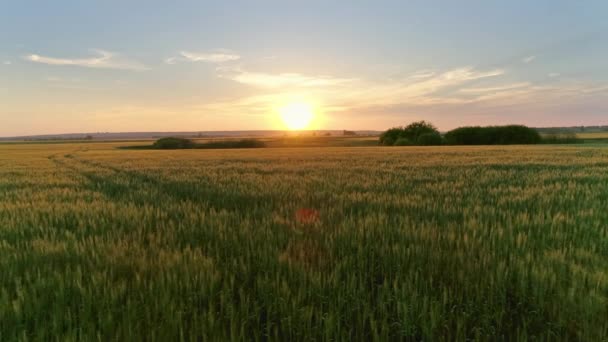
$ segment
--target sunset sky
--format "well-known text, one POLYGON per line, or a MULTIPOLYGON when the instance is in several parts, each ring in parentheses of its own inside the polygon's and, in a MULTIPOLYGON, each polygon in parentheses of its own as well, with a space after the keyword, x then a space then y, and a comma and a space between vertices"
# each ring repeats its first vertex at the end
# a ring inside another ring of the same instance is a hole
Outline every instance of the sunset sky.
POLYGON ((64 1, 5 0, 0 5, 0 136, 79 132, 245 130, 286 128, 280 117, 281 108, 306 104, 315 114, 309 129, 383 129, 421 119, 430 120, 443 130, 463 125, 522 123, 534 126, 589 125, 608 124, 608 1, 194 1, 64 1))

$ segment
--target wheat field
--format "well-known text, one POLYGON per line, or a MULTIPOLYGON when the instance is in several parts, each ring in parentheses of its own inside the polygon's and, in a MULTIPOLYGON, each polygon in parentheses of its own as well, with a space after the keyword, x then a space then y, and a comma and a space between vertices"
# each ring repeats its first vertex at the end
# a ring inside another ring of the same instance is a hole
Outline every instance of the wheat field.
POLYGON ((608 339, 608 149, 582 146, 436 147, 386 147, 271 148, 250 150, 194 150, 166 151, 117 149, 120 143, 76 143, 68 144, 1 144, 0 154, 0 341, 140 340, 159 341, 228 340, 426 340, 570 340, 599 341, 608 339))

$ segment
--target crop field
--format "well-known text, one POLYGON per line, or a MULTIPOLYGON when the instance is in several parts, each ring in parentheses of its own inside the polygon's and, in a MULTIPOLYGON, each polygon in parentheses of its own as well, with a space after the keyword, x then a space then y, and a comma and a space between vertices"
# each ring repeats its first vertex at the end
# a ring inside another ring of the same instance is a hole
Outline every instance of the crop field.
POLYGON ((581 139, 590 140, 599 140, 604 141, 608 140, 608 132, 586 132, 584 133, 577 133, 576 136, 581 139))
POLYGON ((250 150, 120 150, 124 143, 0 144, 0 341, 141 340, 153 341, 298 340, 522 340, 526 339, 600 341, 608 339, 608 149, 596 146, 396 147, 265 148, 250 150))

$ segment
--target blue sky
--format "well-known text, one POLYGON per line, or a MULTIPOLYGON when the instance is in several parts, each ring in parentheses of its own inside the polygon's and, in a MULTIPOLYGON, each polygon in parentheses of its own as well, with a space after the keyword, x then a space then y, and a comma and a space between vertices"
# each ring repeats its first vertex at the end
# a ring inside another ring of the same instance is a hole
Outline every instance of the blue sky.
POLYGON ((420 119, 430 120, 443 130, 462 125, 519 123, 540 126, 608 124, 608 1, 216 1, 7 1, 0 4, 0 136, 45 133, 114 131, 283 129, 277 109, 294 102, 311 104, 317 116, 310 129, 382 129, 420 119))

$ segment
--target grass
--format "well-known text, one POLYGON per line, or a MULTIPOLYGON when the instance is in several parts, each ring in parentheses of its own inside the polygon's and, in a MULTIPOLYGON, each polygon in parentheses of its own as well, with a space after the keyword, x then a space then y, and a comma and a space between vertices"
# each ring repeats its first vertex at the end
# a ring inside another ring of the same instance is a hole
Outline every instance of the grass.
POLYGON ((0 145, 0 340, 365 340, 567 340, 602 341, 608 338, 608 149, 591 146, 397 147, 272 148, 248 150, 120 150, 121 143, 0 145), (295 215, 304 209, 314 219, 302 221, 295 215))

